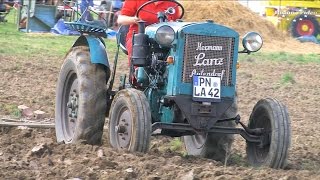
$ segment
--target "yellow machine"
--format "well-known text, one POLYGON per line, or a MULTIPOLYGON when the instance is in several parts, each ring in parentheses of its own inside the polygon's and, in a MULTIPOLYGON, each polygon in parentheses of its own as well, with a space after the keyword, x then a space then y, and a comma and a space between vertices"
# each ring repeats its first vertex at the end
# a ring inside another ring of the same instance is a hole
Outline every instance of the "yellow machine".
POLYGON ((267 19, 274 23, 279 29, 290 32, 293 37, 308 36, 314 36, 320 38, 320 0, 302 0, 298 1, 278 0, 269 0, 266 7, 265 12, 267 19))

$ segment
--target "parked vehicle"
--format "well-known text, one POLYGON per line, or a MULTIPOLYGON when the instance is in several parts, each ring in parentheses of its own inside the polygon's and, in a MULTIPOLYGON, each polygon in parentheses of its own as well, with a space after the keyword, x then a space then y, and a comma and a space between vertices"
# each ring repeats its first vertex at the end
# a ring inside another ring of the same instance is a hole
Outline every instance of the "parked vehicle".
POLYGON ((290 32, 293 37, 310 36, 318 37, 320 33, 320 0, 313 0, 291 1, 269 0, 266 9, 266 17, 270 20, 280 29, 290 32))

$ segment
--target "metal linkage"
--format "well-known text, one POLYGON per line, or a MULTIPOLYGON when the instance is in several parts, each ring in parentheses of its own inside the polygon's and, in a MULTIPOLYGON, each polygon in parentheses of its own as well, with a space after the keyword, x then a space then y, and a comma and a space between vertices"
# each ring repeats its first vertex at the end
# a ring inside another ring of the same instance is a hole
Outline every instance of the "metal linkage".
POLYGON ((261 136, 262 135, 265 133, 266 133, 264 129, 265 128, 259 128, 251 129, 249 128, 244 124, 239 120, 241 120, 240 115, 237 115, 235 118, 235 120, 236 124, 240 124, 244 129, 244 130, 250 134, 255 135, 261 136))
POLYGON ((246 130, 239 128, 222 127, 213 127, 207 132, 215 133, 232 134, 239 134, 245 139, 249 142, 261 143, 261 136, 253 135, 246 131, 246 130))
POLYGON ((153 124, 152 125, 152 132, 153 132, 158 129, 167 130, 187 131, 194 134, 201 132, 213 133, 232 134, 240 134, 246 141, 256 143, 260 143, 261 146, 268 144, 268 140, 270 135, 270 133, 265 132, 263 128, 251 129, 250 129, 241 122, 240 121, 240 117, 239 115, 234 118, 227 119, 218 121, 219 122, 235 120, 237 124, 240 124, 243 128, 224 127, 218 126, 213 126, 212 128, 208 129, 194 129, 190 124, 178 123, 165 123, 157 122, 153 124))

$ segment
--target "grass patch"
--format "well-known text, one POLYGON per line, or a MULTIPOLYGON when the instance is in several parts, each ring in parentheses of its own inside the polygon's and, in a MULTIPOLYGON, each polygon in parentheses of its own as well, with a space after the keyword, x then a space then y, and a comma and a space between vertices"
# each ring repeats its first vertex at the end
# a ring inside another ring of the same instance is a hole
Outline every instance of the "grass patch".
POLYGON ((184 149, 183 142, 179 139, 181 138, 174 138, 170 143, 170 150, 173 151, 180 151, 178 152, 184 151, 184 149))
POLYGON ((318 162, 309 160, 304 160, 300 165, 303 170, 318 171, 320 170, 320 166, 318 162))
MULTIPOLYGON (((19 32, 15 23, 15 19, 14 14, 17 14, 13 8, 8 16, 7 15, 8 23, 0 23, 0 42, 1 46, 0 51, 1 55, 8 56, 13 56, 20 57, 26 59, 31 59, 34 57, 40 57, 44 58, 49 57, 56 57, 60 59, 68 52, 72 45, 79 36, 66 36, 56 35, 49 33, 29 33, 19 32)), ((307 63, 311 62, 320 63, 320 54, 294 54, 283 52, 273 53, 257 52, 249 55, 243 54, 239 54, 239 60, 244 61, 248 60, 249 61, 256 60, 257 62, 262 60, 267 61, 282 61, 301 63, 307 63)), ((110 59, 109 61, 113 61, 113 57, 116 51, 116 44, 115 40, 111 39, 105 39, 106 49, 109 55, 110 59)), ((122 53, 120 53, 120 59, 126 59, 126 56, 122 53)))
MULTIPOLYGON (((52 57, 56 57, 60 58, 64 57, 78 37, 79 36, 67 36, 57 35, 50 33, 26 33, 18 31, 17 26, 15 23, 14 10, 13 8, 8 16, 7 15, 8 23, 0 23, 0 42, 1 46, 0 51, 1 55, 8 56, 14 56, 23 58, 32 59, 32 57, 41 57, 45 58, 49 56, 52 57)), ((116 49, 116 41, 112 39, 104 39, 106 44, 106 48, 108 53, 115 53, 116 49)))
POLYGON ((49 33, 26 33, 18 31, 17 26, 14 22, 14 17, 13 15, 15 10, 12 10, 8 16, 8 22, 4 24, 1 24, 0 33, 1 55, 8 55, 21 57, 40 56, 57 56, 61 57, 67 52, 72 45, 76 38, 76 36, 60 36, 49 33))
POLYGON ((248 167, 249 165, 249 164, 246 158, 245 158, 241 155, 243 154, 231 153, 229 159, 228 157, 227 165, 235 165, 248 167))
POLYGON ((17 106, 12 104, 2 104, 1 106, 0 104, 0 108, 8 115, 10 115, 10 117, 17 118, 21 118, 21 113, 17 106))
POLYGON ((263 61, 272 61, 283 62, 300 63, 304 63, 302 64, 309 63, 320 63, 320 54, 295 54, 284 52, 267 53, 265 52, 256 52, 258 53, 253 53, 249 55, 245 54, 240 54, 239 56, 239 60, 242 61, 258 61, 256 62, 263 61))
POLYGON ((294 78, 294 74, 289 72, 288 72, 284 74, 283 74, 281 78, 281 84, 294 84, 296 82, 294 78))

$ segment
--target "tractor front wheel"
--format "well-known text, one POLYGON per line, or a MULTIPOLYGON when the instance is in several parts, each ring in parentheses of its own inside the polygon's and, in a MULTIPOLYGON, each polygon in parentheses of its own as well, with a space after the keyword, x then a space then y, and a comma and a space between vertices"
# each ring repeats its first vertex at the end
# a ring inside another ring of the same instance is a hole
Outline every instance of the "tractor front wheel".
POLYGON ((149 148, 151 136, 151 114, 149 104, 146 97, 143 92, 137 90, 132 88, 120 90, 115 96, 111 106, 109 117, 109 139, 111 146, 119 150, 126 150, 132 152, 146 152, 149 148))
POLYGON ((90 58, 89 47, 73 47, 66 57, 61 69, 58 80, 56 92, 55 118, 56 117, 55 125, 57 141, 67 143, 74 143, 79 142, 91 144, 100 144, 101 142, 104 123, 105 119, 106 103, 106 87, 107 74, 104 65, 92 64, 90 58))
POLYGON ((250 129, 261 128, 265 129, 265 140, 262 144, 254 143, 247 142, 247 156, 249 163, 256 167, 257 166, 265 166, 277 169, 285 167, 288 156, 288 150, 290 145, 291 137, 291 132, 290 121, 286 107, 276 99, 268 98, 267 99, 263 99, 257 102, 253 109, 252 113, 250 117, 248 126, 250 129))

